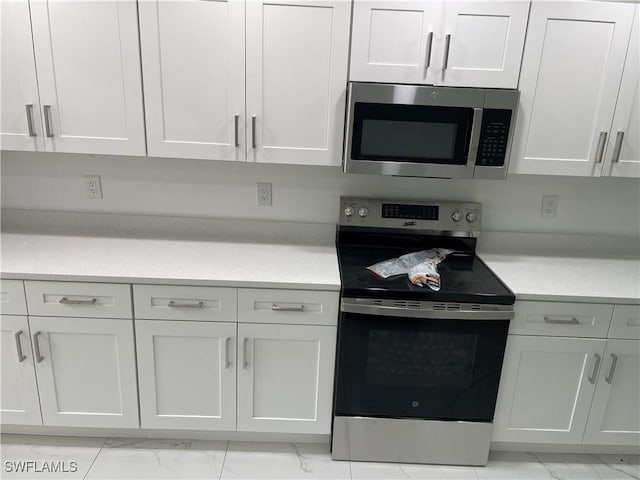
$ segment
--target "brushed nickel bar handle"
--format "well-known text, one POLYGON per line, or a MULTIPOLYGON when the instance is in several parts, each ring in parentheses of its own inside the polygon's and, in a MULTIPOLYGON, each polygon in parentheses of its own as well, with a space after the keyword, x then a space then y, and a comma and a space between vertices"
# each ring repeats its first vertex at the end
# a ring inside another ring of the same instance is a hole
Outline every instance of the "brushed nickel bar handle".
POLYGON ((18 357, 18 362, 21 363, 26 359, 26 356, 24 356, 21 343, 20 337, 23 332, 24 331, 20 330, 15 333, 15 338, 16 346, 18 357))
POLYGON ((38 340, 39 335, 43 332, 39 331, 33 334, 33 340, 36 359, 36 363, 40 363, 45 359, 41 355, 38 340))
POLYGON ((483 113, 483 108, 474 108, 469 146, 467 162, 468 167, 475 166, 477 158, 477 154, 480 137, 482 123, 483 113))
POLYGON ((174 300, 170 300, 168 303, 168 307, 179 308, 203 308, 205 302, 201 301, 200 301, 196 303, 178 303, 174 300))
POLYGON ((70 299, 67 297, 62 297, 59 301, 60 304, 73 305, 96 305, 97 303, 97 298, 92 298, 89 300, 74 300, 70 299))
POLYGON ((594 163, 598 164, 602 162, 608 134, 606 131, 601 131, 600 133, 598 142, 596 150, 596 162, 594 163))
POLYGON ((234 126, 235 138, 234 136, 235 142, 235 146, 236 148, 240 146, 239 141, 239 116, 237 113, 234 118, 234 126))
POLYGON ((256 116, 252 116, 251 122, 251 126, 252 134, 251 133, 252 141, 252 148, 256 149, 256 116))
POLYGON ((606 383, 611 384, 612 384, 613 379, 615 372, 618 360, 618 356, 614 354, 611 354, 612 362, 609 373, 605 379, 606 383))
POLYGON ((570 319, 553 318, 553 317, 548 316, 544 316, 544 320, 546 323, 555 324, 567 324, 576 325, 580 324, 579 320, 578 319, 574 317, 570 319))
POLYGON ((231 364, 229 354, 230 356, 230 343, 231 337, 226 337, 225 342, 225 368, 229 368, 231 364))
POLYGON ((612 163, 616 163, 620 161, 621 150, 625 133, 624 131, 618 131, 616 135, 616 137, 613 154, 612 159, 612 163))
POLYGON ((448 67, 449 55, 451 38, 451 34, 447 34, 445 37, 445 48, 443 66, 443 71, 447 69, 448 67))
POLYGON ((28 133, 29 137, 35 137, 36 135, 35 131, 33 127, 33 104, 27 104, 25 105, 26 111, 27 123, 28 129, 28 133))
POLYGON ((247 350, 248 338, 245 337, 243 340, 243 360, 242 365, 243 363, 243 369, 245 369, 246 370, 248 366, 247 355, 247 350))
POLYGON ((426 59, 425 64, 425 69, 429 69, 431 62, 432 47, 433 37, 433 32, 429 32, 427 39, 426 59))
POLYGON ((597 375, 601 361, 602 357, 597 353, 594 353, 594 357, 596 361, 591 375, 587 378, 591 384, 595 384, 597 377, 597 375))
POLYGON ((43 110, 45 123, 46 137, 50 137, 49 138, 54 136, 52 129, 51 123, 51 105, 43 105, 43 110))
POLYGON ((299 312, 303 312, 305 308, 303 304, 302 304, 295 306, 281 306, 277 304, 272 304, 271 310, 274 311, 284 311, 299 312))

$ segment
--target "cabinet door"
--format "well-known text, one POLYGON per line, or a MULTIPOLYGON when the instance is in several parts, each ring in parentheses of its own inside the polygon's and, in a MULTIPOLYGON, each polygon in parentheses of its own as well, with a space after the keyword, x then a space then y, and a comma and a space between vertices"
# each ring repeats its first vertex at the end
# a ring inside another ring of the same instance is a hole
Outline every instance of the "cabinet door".
POLYGON ((631 4, 581 1, 571 2, 541 2, 532 3, 520 78, 521 106, 517 120, 509 173, 524 173, 591 176, 600 174, 602 156, 613 117, 635 6, 631 4))
POLYGON ((0 6, 0 57, 1 61, 0 96, 0 148, 7 150, 17 150, 38 151, 45 150, 40 119, 40 107, 33 50, 29 5, 28 1, 1 1, 0 6))
POLYGON ((350 81, 405 83, 428 83, 427 75, 443 58, 438 59, 434 54, 434 43, 440 31, 441 2, 420 0, 354 0, 353 27, 351 45, 350 81))
POLYGON ((604 170, 612 176, 633 177, 640 177, 640 57, 640 11, 637 9, 620 89, 607 150, 604 170))
POLYGON ((178 1, 150 0, 139 3, 140 27, 148 151, 149 156, 226 160, 245 160, 245 131, 244 127, 245 97, 245 31, 244 0, 224 0, 204 1, 196 0, 178 1))
POLYGON ((519 336, 509 336, 503 366, 494 422, 493 441, 570 444, 581 443, 598 373, 601 366, 605 340, 591 339, 519 336))
POLYGON ((334 365, 335 359, 336 327, 321 326, 238 324, 238 404, 237 427, 239 431, 329 434, 331 421, 334 365))
POLYGON ((132 0, 117 0, 84 2, 77 1, 32 0, 31 7, 35 55, 42 108, 46 132, 45 147, 47 151, 104 154, 145 155, 145 145, 136 2, 132 0))
POLYGON ((119 428, 124 427, 138 428, 138 405, 132 320, 120 319, 29 317, 36 362, 36 370, 44 425, 52 426, 103 427, 119 428))
POLYGON ((275 2, 264 0, 251 0, 246 6, 247 50, 247 118, 249 145, 248 160, 257 162, 340 166, 342 157, 343 131, 346 95, 350 16, 350 2, 342 0, 286 0, 275 2))
POLYGON ((140 395, 141 427, 146 428, 187 429, 194 430, 236 430, 236 364, 235 359, 236 323, 177 321, 136 320, 136 338, 140 395))
POLYGON ((604 357, 604 364, 600 374, 589 416, 584 438, 584 443, 588 444, 637 446, 640 441, 640 401, 638 392, 640 392, 640 343, 636 340, 608 340, 604 357))
POLYGON ((433 50, 435 67, 429 70, 435 84, 455 86, 505 88, 517 88, 529 10, 529 1, 508 2, 500 1, 445 1, 440 33, 433 50))
POLYGON ((27 317, 0 315, 1 337, 0 364, 1 371, 0 408, 1 419, 3 424, 42 425, 34 362, 31 346, 27 317))

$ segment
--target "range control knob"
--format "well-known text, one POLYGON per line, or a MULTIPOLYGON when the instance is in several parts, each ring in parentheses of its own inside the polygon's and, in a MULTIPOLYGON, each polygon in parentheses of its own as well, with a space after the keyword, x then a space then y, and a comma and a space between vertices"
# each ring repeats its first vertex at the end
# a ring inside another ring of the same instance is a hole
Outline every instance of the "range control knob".
POLYGON ((477 211, 471 211, 466 214, 466 220, 471 223, 472 223, 477 220, 478 216, 478 215, 477 211))
POLYGON ((369 211, 370 210, 366 207, 361 207, 358 211, 358 215, 361 217, 365 217, 368 215, 369 211))
POLYGON ((462 218, 462 214, 458 211, 456 210, 451 216, 452 220, 455 222, 459 222, 462 218))
POLYGON ((353 207, 351 206, 347 206, 344 210, 344 212, 345 216, 350 217, 354 215, 355 211, 353 207))

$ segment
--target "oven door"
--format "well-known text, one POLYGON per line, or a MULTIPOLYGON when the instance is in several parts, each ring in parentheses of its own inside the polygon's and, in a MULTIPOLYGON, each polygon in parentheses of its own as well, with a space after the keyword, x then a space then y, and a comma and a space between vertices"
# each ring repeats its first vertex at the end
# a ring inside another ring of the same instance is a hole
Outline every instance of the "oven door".
POLYGON ((345 151, 345 171, 355 173, 366 173, 424 177, 473 178, 481 128, 484 98, 484 91, 433 87, 351 83, 350 88, 347 140, 345 151))
POLYGON ((493 418, 509 324, 509 320, 451 319, 397 317, 341 312, 336 373, 335 416, 350 416, 452 420, 491 422, 493 418))

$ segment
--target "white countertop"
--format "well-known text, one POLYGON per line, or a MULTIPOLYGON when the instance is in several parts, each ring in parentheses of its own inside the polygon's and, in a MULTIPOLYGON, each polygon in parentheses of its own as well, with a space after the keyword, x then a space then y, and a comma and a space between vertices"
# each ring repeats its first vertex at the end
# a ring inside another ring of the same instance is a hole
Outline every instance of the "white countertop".
MULTIPOLYGON (((46 233, 16 221, 2 235, 0 271, 3 278, 194 285, 340 290, 340 279, 334 242, 335 225, 324 225, 224 220, 177 219, 170 225, 147 220, 146 229, 153 232, 143 237, 132 235, 132 219, 122 220, 121 216, 102 215, 97 221, 95 214, 73 214, 73 220, 61 218, 51 221, 46 233), (92 235, 66 234, 80 225, 90 224, 92 235), (193 239, 175 238, 177 230, 195 232, 193 239), (53 224, 66 232, 51 232, 53 224)), ((477 249, 481 257, 521 300, 545 300, 640 304, 640 244, 637 240, 567 235, 495 233, 483 232, 477 249), (601 245, 609 249, 604 253, 601 245)), ((9 217, 16 216, 32 225, 41 219, 10 212, 9 217)))

